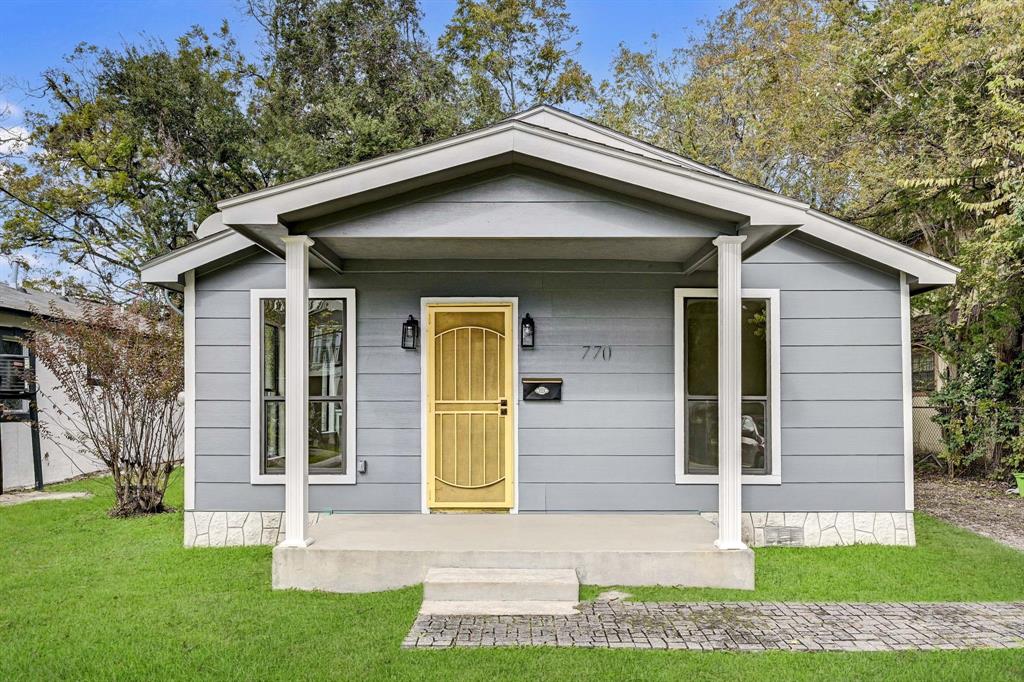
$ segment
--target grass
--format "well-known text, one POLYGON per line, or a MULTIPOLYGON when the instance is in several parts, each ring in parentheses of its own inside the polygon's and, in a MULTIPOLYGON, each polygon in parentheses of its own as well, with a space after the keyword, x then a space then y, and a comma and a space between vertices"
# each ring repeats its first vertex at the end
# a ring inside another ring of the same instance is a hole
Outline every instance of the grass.
MULTIPOLYGON (((104 514, 111 501, 106 479, 75 482, 58 488, 93 491, 93 499, 41 502, 0 509, 0 679, 435 679, 676 679, 693 676, 727 679, 1024 679, 1024 651, 912 652, 869 654, 751 654, 533 648, 405 651, 398 648, 418 609, 420 589, 361 595, 271 591, 270 548, 182 549, 180 513, 137 519, 110 519, 104 514)), ((786 599, 871 600, 1024 599, 1024 555, 919 515, 917 549, 858 547, 832 550, 758 549, 756 592, 626 588, 642 599, 786 599)), ((180 479, 169 494, 170 504, 181 506, 180 479)))

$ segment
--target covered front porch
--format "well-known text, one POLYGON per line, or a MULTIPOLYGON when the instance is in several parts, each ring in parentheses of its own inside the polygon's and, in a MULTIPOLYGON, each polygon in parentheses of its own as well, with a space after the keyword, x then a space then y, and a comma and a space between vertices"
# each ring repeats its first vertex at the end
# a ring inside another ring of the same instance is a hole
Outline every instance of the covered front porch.
POLYGON ((308 528, 309 546, 294 547, 283 544, 275 547, 273 557, 273 587, 340 592, 369 592, 420 584, 429 568, 574 569, 582 584, 674 585, 747 589, 754 588, 754 558, 751 549, 722 550, 716 547, 717 527, 697 514, 343 514, 323 516, 308 528))
MULTIPOLYGON (((710 536, 705 539, 718 551, 746 551, 741 537, 742 425, 740 373, 741 369, 741 271, 746 235, 726 235, 700 239, 709 250, 695 247, 697 253, 710 253, 710 257, 700 256, 701 264, 715 268, 718 327, 717 428, 718 472, 701 481, 718 487, 717 528, 695 518, 710 536)), ((330 533, 325 537, 323 528, 311 529, 308 523, 310 475, 308 425, 309 386, 305 379, 308 365, 309 329, 305 322, 305 312, 308 308, 310 267, 317 241, 306 235, 285 235, 281 239, 284 246, 285 280, 284 298, 286 315, 285 342, 290 351, 285 358, 285 472, 283 478, 285 497, 284 548, 302 550, 320 545, 330 540, 330 533)), ((508 409, 513 415, 516 410, 518 377, 513 377, 504 395, 513 403, 508 409)), ((671 539, 672 533, 648 535, 647 551, 658 551, 657 537, 671 539)), ((425 521, 456 532, 465 521, 425 521)), ((513 461, 509 466, 510 478, 518 480, 518 463, 516 447, 512 445, 513 461)), ((514 515, 519 509, 518 488, 504 507, 514 515)), ((510 338, 517 339, 519 320, 514 319, 505 330, 510 338)), ((656 527, 666 522, 669 516, 649 517, 646 522, 656 527)), ((675 353, 682 350, 682 330, 676 329, 675 353)), ((540 522, 530 521, 521 531, 527 540, 531 525, 540 522)), ((684 533, 680 541, 691 542, 684 527, 673 529, 684 533)), ((513 431, 519 430, 519 423, 510 419, 513 431)), ((528 549, 529 542, 511 550, 528 549)), ((427 445, 424 439, 423 456, 426 462, 427 445)), ((541 244, 530 244, 538 251, 543 248, 541 244)), ((423 511, 434 509, 424 503, 423 511)), ((565 522, 551 521, 556 527, 565 522)), ((429 481, 425 468, 423 481, 429 481)), ((348 372, 355 371, 350 362, 348 372)), ((328 238, 321 244, 332 244, 328 238)), ((683 416, 677 413, 677 424, 683 416)))

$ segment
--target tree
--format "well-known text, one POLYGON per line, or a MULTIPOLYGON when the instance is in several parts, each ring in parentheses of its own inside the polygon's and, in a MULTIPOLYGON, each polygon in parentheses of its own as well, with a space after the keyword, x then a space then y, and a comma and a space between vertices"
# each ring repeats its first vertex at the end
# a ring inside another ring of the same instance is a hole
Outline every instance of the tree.
POLYGON ((137 271, 141 263, 191 239, 190 226, 213 212, 216 200, 265 186, 263 175, 251 165, 251 134, 239 101, 246 88, 246 66, 225 28, 213 40, 197 29, 182 37, 173 52, 158 42, 116 51, 81 46, 69 57, 66 69, 51 69, 44 74, 45 88, 52 114, 28 114, 30 154, 0 161, 0 251, 9 255, 23 248, 38 249, 84 272, 89 285, 110 298, 126 299, 138 295, 137 271))
POLYGON ((269 166, 273 159, 283 160, 284 181, 461 133, 457 84, 449 68, 432 52, 421 26, 421 13, 415 0, 250 0, 250 12, 266 28, 267 43, 259 92, 254 100, 253 115, 269 166))
POLYGON ((848 201, 852 178, 848 156, 856 153, 851 141, 835 133, 847 102, 848 85, 836 77, 843 47, 834 41, 833 23, 839 21, 814 0, 742 0, 705 25, 701 37, 659 58, 657 36, 645 51, 634 51, 622 45, 612 61, 612 79, 601 84, 595 103, 597 117, 605 124, 730 173, 748 182, 807 201, 826 211, 838 209, 848 201))
POLYGON ((439 41, 442 52, 463 79, 468 95, 471 122, 475 125, 488 124, 539 103, 559 104, 588 100, 592 90, 591 78, 573 57, 580 47, 577 30, 563 0, 459 0, 452 19, 439 41))
POLYGON ((963 268, 955 287, 935 293, 923 303, 931 319, 942 322, 926 327, 922 336, 952 364, 944 385, 932 398, 946 441, 945 463, 950 475, 981 467, 993 473, 1024 470, 1024 42, 1019 40, 1023 20, 1019 8, 1003 2, 984 3, 984 13, 962 12, 950 29, 948 17, 933 17, 943 32, 972 45, 952 50, 958 68, 979 72, 972 80, 982 87, 966 126, 959 115, 944 139, 956 153, 949 155, 946 177, 922 177, 905 180, 900 184, 955 207, 981 224, 974 231, 947 229, 938 235, 957 246, 957 261, 963 268), (973 54, 978 31, 998 33, 1006 29, 1017 32, 1018 40, 997 41, 982 55, 973 54))
POLYGON ((178 397, 183 388, 182 362, 183 340, 180 323, 164 319, 156 307, 142 303, 126 308, 87 304, 79 318, 66 318, 55 307, 46 316, 37 316, 30 346, 39 359, 51 370, 62 393, 54 408, 67 428, 66 437, 107 465, 112 477, 116 501, 111 516, 127 516, 165 511, 163 500, 171 471, 181 461, 183 426, 178 397))
POLYGON ((622 48, 615 61, 613 80, 602 84, 595 106, 602 120, 753 182, 809 202, 825 210, 962 266, 958 285, 915 299, 929 325, 917 331, 950 365, 951 377, 937 399, 951 468, 1000 473, 1024 460, 1021 323, 1024 318, 1021 164, 1024 57, 1024 14, 1013 0, 951 0, 943 3, 891 1, 861 4, 823 0, 743 0, 710 23, 703 38, 661 60, 655 51, 635 52, 622 48))

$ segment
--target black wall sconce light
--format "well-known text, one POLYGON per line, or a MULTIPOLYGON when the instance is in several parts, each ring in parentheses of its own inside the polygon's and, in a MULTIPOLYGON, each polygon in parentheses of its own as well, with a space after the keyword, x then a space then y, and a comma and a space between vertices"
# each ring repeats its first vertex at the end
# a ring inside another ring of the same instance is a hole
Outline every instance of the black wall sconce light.
POLYGON ((402 327, 401 348, 407 350, 416 350, 418 346, 419 332, 419 323, 413 315, 409 315, 408 319, 403 323, 402 327))
POLYGON ((534 319, 527 313, 522 319, 520 333, 521 348, 526 349, 533 349, 535 346, 535 339, 536 329, 534 319))

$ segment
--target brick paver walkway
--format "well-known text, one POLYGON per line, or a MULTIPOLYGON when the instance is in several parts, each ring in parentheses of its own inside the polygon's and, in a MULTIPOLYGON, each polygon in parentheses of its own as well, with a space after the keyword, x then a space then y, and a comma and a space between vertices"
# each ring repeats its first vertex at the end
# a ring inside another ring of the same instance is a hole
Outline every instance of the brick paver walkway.
POLYGON ((873 604, 809 603, 651 603, 603 600, 582 603, 576 616, 419 616, 402 645, 407 648, 425 647, 542 645, 587 647, 754 651, 777 650, 810 651, 870 651, 1024 647, 1024 603, 883 603, 873 604))

